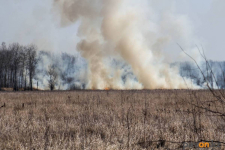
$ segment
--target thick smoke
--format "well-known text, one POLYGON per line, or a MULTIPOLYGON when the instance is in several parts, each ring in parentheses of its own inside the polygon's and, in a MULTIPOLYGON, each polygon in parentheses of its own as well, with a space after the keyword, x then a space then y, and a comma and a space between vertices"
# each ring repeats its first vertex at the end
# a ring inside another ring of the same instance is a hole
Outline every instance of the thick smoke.
POLYGON ((54 70, 57 75, 57 77, 55 81, 55 89, 58 90, 67 90, 80 89, 84 89, 87 82, 86 80, 87 78, 85 75, 86 69, 87 69, 85 60, 83 60, 80 56, 76 55, 72 55, 65 53, 60 54, 56 54, 49 52, 43 51, 39 51, 38 54, 38 66, 37 66, 35 78, 39 84, 39 89, 43 89, 45 90, 49 89, 49 80, 50 76, 48 72, 49 68, 53 68, 54 66, 54 70))
MULTIPOLYGON (((167 12, 157 14, 152 7, 155 2, 154 0, 150 1, 146 0, 139 1, 129 0, 54 0, 54 8, 60 11, 61 19, 61 26, 67 26, 73 23, 79 22, 80 26, 78 31, 78 35, 81 40, 76 47, 87 61, 88 65, 88 79, 87 88, 92 89, 102 89, 106 88, 119 89, 139 89, 143 88, 147 89, 164 88, 186 88, 186 84, 180 75, 178 70, 170 67, 165 58, 168 56, 164 54, 163 49, 170 45, 171 42, 180 42, 184 44, 190 39, 191 33, 188 22, 184 16, 176 15, 169 8, 167 12), (126 75, 127 67, 113 67, 109 61, 111 59, 122 62, 132 69, 131 75, 126 75), (123 80, 124 75, 127 77, 123 80), (181 41, 177 39, 182 39, 181 41)), ((191 85, 191 81, 187 80, 186 83, 191 85)))

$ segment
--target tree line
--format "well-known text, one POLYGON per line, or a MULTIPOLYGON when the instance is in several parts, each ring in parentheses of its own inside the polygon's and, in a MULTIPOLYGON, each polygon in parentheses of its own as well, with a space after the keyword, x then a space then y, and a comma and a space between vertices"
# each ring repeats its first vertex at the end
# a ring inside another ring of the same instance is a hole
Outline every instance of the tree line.
POLYGON ((42 51, 38 50, 37 46, 33 45, 29 45, 25 46, 18 43, 14 43, 7 45, 4 41, 0 46, 0 89, 7 88, 13 89, 14 91, 23 90, 36 90, 39 86, 39 89, 48 89, 53 90, 57 88, 58 90, 84 89, 85 85, 84 81, 81 81, 77 75, 78 72, 80 72, 86 68, 84 61, 80 58, 79 60, 78 56, 72 55, 65 53, 61 53, 61 55, 56 55, 46 51, 42 51))
POLYGON ((32 81, 35 75, 35 70, 38 63, 37 52, 37 47, 34 45, 24 46, 17 43, 9 44, 8 46, 3 42, 0 47, 0 87, 3 88, 3 87, 8 88, 12 88, 16 91, 20 89, 29 90, 33 90, 33 86, 32 81))
POLYGON ((207 81, 209 85, 212 89, 213 88, 225 89, 225 61, 216 61, 208 60, 206 64, 206 62, 201 62, 199 65, 201 70, 205 77, 205 79, 203 78, 201 73, 194 63, 188 61, 172 63, 174 64, 171 66, 178 66, 179 68, 179 72, 182 78, 183 77, 188 78, 192 80, 193 83, 201 87, 206 88, 206 83, 207 81))
MULTIPOLYGON (((48 89, 52 90, 56 89, 63 90, 67 90, 84 89, 88 81, 86 79, 88 78, 83 75, 88 74, 87 73, 87 64, 85 60, 80 56, 76 56, 65 53, 61 53, 61 55, 56 55, 46 51, 39 51, 35 45, 29 45, 25 46, 18 43, 14 43, 7 45, 3 42, 0 46, 0 89, 6 88, 10 88, 15 91, 22 90, 33 90, 38 88, 43 89, 48 89), (82 75, 78 75, 81 73, 82 75), (33 85, 35 82, 35 86, 33 85)), ((225 61, 211 61, 207 61, 208 65, 204 62, 200 65, 201 69, 204 73, 206 79, 202 78, 201 74, 195 64, 188 62, 176 62, 171 64, 171 67, 175 66, 179 68, 179 72, 182 77, 191 79, 193 83, 199 86, 204 87, 205 83, 208 82, 212 88, 216 88, 225 89, 225 61)), ((127 75, 133 74, 132 69, 128 71, 121 78, 125 83, 127 75)), ((127 64, 117 65, 122 62, 112 62, 112 65, 115 65, 123 67, 127 64)))

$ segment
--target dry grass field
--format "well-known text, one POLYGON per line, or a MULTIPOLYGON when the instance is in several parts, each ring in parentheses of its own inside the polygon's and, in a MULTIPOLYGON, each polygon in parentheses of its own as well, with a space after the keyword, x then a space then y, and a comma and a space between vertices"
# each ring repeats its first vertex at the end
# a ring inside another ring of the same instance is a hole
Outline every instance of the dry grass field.
POLYGON ((170 90, 110 91, 94 91, 61 91, 49 92, 45 91, 33 92, 0 92, 0 149, 25 149, 29 150, 33 149, 56 150, 71 149, 78 150, 82 149, 91 150, 115 150, 130 149, 134 150, 149 149, 183 149, 183 142, 188 141, 214 141, 225 142, 225 121, 224 116, 215 112, 224 112, 223 106, 220 102, 216 101, 214 97, 209 91, 203 90, 199 91, 179 90, 170 90))

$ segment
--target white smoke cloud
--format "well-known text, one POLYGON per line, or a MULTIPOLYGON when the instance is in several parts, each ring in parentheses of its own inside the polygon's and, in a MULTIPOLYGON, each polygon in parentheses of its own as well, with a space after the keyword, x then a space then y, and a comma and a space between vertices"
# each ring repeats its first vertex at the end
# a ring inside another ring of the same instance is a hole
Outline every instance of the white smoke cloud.
MULTIPOLYGON (((173 1, 168 9, 159 11, 155 8, 159 7, 158 2, 154 0, 150 1, 144 0, 140 1, 128 0, 55 0, 54 8, 58 10, 61 16, 61 23, 62 27, 79 22, 78 36, 82 40, 78 43, 77 47, 81 54, 88 62, 88 88, 93 89, 100 89, 109 88, 118 89, 144 88, 148 89, 163 88, 187 88, 183 80, 179 75, 178 71, 169 67, 165 60, 167 54, 163 51, 168 47, 169 47, 174 43, 178 42, 187 46, 193 37, 192 33, 192 29, 186 16, 174 13, 175 2, 173 1), (119 70, 113 70, 110 65, 106 63, 110 57, 114 57, 116 59, 121 59, 131 66, 133 74, 136 76, 137 80, 132 80, 128 78, 124 85, 121 81, 121 77, 124 71, 123 69, 119 70)), ((188 84, 192 83, 188 80, 186 80, 188 84)))

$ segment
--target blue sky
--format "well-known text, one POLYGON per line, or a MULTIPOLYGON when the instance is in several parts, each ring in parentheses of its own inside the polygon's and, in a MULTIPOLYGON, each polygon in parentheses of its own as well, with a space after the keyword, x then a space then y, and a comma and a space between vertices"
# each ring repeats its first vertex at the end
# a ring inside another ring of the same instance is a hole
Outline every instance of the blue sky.
MULTIPOLYGON (((45 1, 31 0, 0 0, 1 3, 0 8, 0 42, 6 41, 6 43, 17 42, 24 44, 36 43, 40 49, 61 52, 65 52, 76 53, 76 44, 79 40, 77 33, 78 23, 62 28, 60 27, 59 23, 59 19, 56 12, 52 9, 52 0, 45 1)), ((207 57, 214 60, 225 60, 224 56, 225 54, 224 44, 225 26, 225 1, 221 0, 152 0, 156 3, 160 3, 156 6, 160 7, 157 9, 165 9, 169 5, 174 5, 174 11, 180 14, 186 15, 189 19, 192 25, 194 35, 199 39, 196 43, 191 43, 194 44, 202 45, 205 49, 207 57)), ((176 51, 179 51, 178 47, 176 51)))

